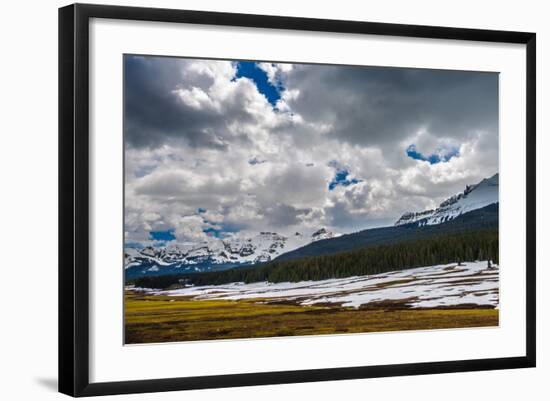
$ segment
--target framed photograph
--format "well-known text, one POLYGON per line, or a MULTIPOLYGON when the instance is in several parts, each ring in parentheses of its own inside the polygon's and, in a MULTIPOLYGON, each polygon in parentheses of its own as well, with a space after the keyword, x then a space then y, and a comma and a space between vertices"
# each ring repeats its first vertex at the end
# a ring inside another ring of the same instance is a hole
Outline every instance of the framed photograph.
POLYGON ((77 4, 59 9, 59 391, 74 396, 84 396, 534 367, 535 359, 535 34, 531 33, 271 16, 77 4))

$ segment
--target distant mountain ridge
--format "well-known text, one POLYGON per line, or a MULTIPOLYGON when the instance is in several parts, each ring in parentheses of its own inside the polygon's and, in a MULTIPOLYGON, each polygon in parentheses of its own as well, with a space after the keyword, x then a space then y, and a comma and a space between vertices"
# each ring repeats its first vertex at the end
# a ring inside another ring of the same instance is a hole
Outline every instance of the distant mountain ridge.
POLYGON ((217 270, 260 263, 268 262, 284 253, 316 241, 333 238, 338 236, 322 227, 310 236, 297 232, 289 237, 273 232, 265 231, 249 238, 236 238, 230 239, 212 238, 203 242, 191 244, 176 244, 163 247, 125 248, 125 269, 127 278, 144 275, 150 275, 165 274, 177 272, 196 272, 217 270))
POLYGON ((409 212, 402 215, 393 225, 397 226, 411 224, 417 224, 417 226, 438 224, 452 220, 461 215, 470 211, 482 208, 491 204, 499 202, 499 174, 497 173, 491 177, 484 179, 475 185, 468 185, 463 192, 452 196, 441 203, 438 208, 417 212, 409 212))

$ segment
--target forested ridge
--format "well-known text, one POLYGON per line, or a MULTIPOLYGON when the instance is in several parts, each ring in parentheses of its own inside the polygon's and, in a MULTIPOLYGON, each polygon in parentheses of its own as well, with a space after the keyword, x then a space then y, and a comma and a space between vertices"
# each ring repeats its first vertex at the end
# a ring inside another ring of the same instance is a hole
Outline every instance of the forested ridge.
POLYGON ((137 286, 145 288, 165 288, 178 284, 213 285, 240 282, 248 283, 265 281, 274 282, 292 282, 308 280, 319 280, 380 273, 417 267, 465 261, 488 260, 498 263, 499 243, 497 228, 436 236, 424 239, 412 240, 390 245, 381 245, 333 254, 313 256, 287 260, 277 260, 253 267, 229 269, 225 271, 155 277, 143 277, 131 282, 137 286))
POLYGON ((278 260, 300 259, 306 257, 332 254, 379 245, 390 245, 407 241, 422 240, 435 236, 482 230, 499 229, 499 205, 496 203, 461 215, 454 219, 440 224, 420 226, 416 223, 407 225, 367 229, 359 232, 343 235, 339 237, 317 241, 279 256, 278 260))

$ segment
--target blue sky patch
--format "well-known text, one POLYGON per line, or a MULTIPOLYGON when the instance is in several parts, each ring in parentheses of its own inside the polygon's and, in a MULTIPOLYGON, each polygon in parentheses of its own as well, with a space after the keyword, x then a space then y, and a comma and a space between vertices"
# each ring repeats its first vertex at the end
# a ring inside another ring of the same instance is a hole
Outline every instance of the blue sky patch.
MULTIPOLYGON (((208 227, 202 230, 204 233, 211 237, 220 238, 225 238, 228 234, 238 232, 243 228, 240 226, 228 223, 222 223, 221 225, 217 225, 213 227, 208 227)), ((206 220, 205 223, 212 224, 207 221, 206 220)))
POLYGON ((407 156, 415 160, 427 161, 431 164, 436 164, 442 162, 447 162, 454 157, 459 156, 459 151, 457 147, 450 147, 440 148, 435 152, 429 155, 425 155, 418 151, 415 144, 411 144, 406 150, 407 156))
POLYGON ((348 186, 356 184, 362 181, 355 178, 350 179, 348 178, 349 174, 349 170, 343 169, 337 171, 335 176, 331 182, 329 183, 328 188, 331 192, 335 188, 340 185, 343 186, 348 186))
POLYGON ((234 79, 245 77, 251 79, 256 85, 259 92, 264 95, 271 105, 275 107, 276 103, 280 98, 280 92, 282 88, 272 85, 269 81, 266 72, 259 68, 256 62, 244 61, 236 62, 237 71, 234 79))
POLYGON ((149 236, 150 234, 150 239, 160 241, 171 241, 176 239, 173 228, 172 230, 158 231, 150 231, 149 236))

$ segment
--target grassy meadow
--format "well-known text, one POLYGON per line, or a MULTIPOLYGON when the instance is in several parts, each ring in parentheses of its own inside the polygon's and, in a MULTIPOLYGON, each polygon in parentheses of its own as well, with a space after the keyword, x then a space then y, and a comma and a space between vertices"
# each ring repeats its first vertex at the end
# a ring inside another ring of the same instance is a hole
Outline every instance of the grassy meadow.
POLYGON ((186 297, 175 297, 145 294, 131 291, 125 291, 125 343, 130 344, 268 337, 375 332, 391 331, 498 326, 499 320, 498 310, 490 308, 459 308, 413 309, 404 308, 397 304, 388 303, 365 309, 346 308, 333 304, 328 305, 302 306, 287 302, 277 302, 264 303, 259 299, 233 301, 221 300, 197 300, 186 297))

